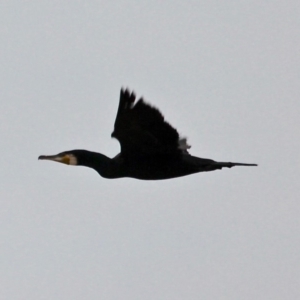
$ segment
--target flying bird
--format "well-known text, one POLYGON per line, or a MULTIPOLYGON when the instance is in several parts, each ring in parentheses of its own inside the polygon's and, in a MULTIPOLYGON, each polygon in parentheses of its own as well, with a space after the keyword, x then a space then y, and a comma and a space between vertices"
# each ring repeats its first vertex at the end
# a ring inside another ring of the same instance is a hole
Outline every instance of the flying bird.
POLYGON ((136 98, 135 94, 127 89, 121 89, 119 105, 113 131, 111 135, 119 141, 121 148, 121 152, 112 159, 102 154, 85 150, 77 150, 65 151, 55 155, 43 155, 39 156, 39 160, 49 160, 71 165, 85 166, 96 170, 102 177, 110 179, 127 177, 145 180, 159 180, 179 177, 201 172, 211 171, 238 166, 257 166, 257 164, 236 163, 228 162, 218 162, 210 159, 206 159, 193 156, 187 152, 190 147, 187 143, 186 138, 181 138, 176 129, 171 126, 164 118, 158 109, 148 104, 141 98, 136 103, 136 98))

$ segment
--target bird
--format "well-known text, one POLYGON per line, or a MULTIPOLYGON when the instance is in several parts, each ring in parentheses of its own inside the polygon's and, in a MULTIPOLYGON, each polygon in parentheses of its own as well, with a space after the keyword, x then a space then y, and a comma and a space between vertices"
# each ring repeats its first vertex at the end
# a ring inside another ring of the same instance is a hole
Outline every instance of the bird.
POLYGON ((37 158, 40 160, 48 160, 58 162, 69 165, 75 165, 88 167, 93 169, 103 177, 109 179, 123 178, 126 177, 142 180, 159 180, 176 178, 201 172, 205 172, 229 168, 236 166, 257 166, 257 164, 238 163, 226 162, 218 162, 211 159, 202 158, 191 155, 187 150, 191 147, 187 143, 187 139, 179 136, 178 131, 167 122, 164 117, 158 109, 147 103, 141 97, 137 102, 135 93, 127 89, 122 88, 120 94, 119 104, 113 130, 111 137, 115 138, 119 141, 121 150, 119 154, 112 158, 110 158, 103 154, 86 150, 75 150, 65 151, 55 155, 42 155, 37 158))

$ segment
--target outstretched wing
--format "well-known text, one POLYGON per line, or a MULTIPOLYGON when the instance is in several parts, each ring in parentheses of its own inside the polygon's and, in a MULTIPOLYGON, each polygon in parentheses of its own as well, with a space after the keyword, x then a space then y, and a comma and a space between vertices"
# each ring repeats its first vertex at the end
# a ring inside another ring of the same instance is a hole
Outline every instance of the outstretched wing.
POLYGON ((186 143, 186 139, 180 139, 177 130, 173 128, 170 124, 165 121, 163 115, 155 108, 144 102, 142 98, 135 103, 136 98, 134 93, 121 89, 119 106, 115 122, 114 129, 112 136, 118 139, 121 145, 121 154, 125 156, 138 155, 177 154, 186 153, 189 147, 186 143))

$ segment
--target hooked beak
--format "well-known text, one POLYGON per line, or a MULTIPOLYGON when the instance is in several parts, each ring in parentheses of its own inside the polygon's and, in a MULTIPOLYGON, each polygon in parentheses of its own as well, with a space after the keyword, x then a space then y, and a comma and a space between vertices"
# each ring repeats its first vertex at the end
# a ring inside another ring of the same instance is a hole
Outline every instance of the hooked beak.
POLYGON ((70 164, 71 156, 67 154, 63 155, 59 155, 59 154, 57 155, 42 155, 37 158, 40 160, 48 160, 62 163, 70 165, 68 164, 70 164))

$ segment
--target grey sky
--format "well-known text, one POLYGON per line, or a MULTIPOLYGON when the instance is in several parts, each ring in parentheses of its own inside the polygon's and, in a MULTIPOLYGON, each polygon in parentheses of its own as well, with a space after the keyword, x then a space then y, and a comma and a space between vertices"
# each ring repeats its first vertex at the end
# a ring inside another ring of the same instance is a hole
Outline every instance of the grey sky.
POLYGON ((0 176, 0 299, 60 300, 65 299, 179 300, 213 299, 244 300, 263 299, 300 299, 299 179, 300 175, 299 104, 299 65, 300 9, 298 1, 124 1, 9 1, 0 3, 0 86, 1 99, 0 154, 1 167, 0 176), (130 179, 106 180, 90 169, 36 161, 39 154, 53 154, 66 150, 81 148, 98 151, 112 157, 119 152, 119 142, 110 138, 116 113, 120 87, 129 87, 161 110, 169 122, 188 138, 193 155, 223 161, 258 163, 258 168, 239 167, 164 181, 147 182, 130 179))

